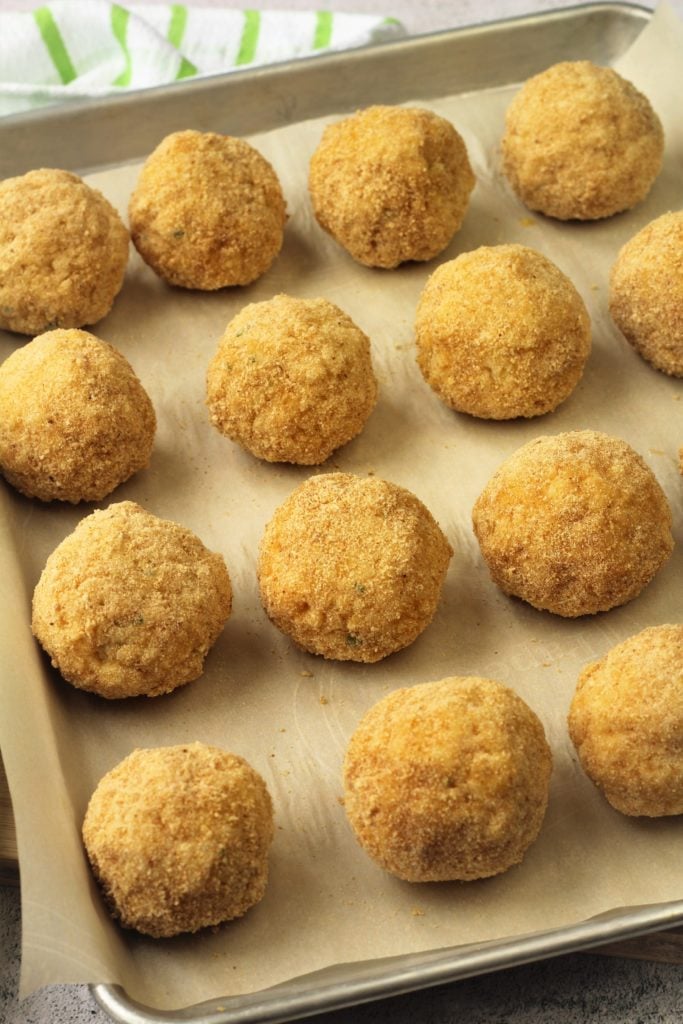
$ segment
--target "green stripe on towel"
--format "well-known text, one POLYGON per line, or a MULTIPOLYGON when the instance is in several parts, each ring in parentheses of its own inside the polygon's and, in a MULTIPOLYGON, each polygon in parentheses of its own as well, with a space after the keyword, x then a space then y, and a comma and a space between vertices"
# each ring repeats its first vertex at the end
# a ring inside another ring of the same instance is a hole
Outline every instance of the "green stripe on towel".
POLYGON ((318 11, 316 14, 316 24, 313 45, 313 49, 320 49, 328 47, 331 41, 333 28, 333 13, 329 11, 318 11))
POLYGON ((260 12, 255 10, 244 10, 244 25, 243 29, 236 61, 236 65, 241 65, 251 63, 254 59, 257 46, 260 29, 260 12))
POLYGON ((318 11, 316 14, 316 24, 313 45, 313 49, 321 49, 329 46, 331 41, 333 25, 333 13, 329 11, 318 11))
POLYGON ((176 80, 179 80, 196 75, 198 70, 194 64, 183 56, 177 73, 176 74, 176 80))
POLYGON ((62 84, 67 84, 75 79, 77 75, 59 29, 49 8, 45 6, 36 9, 33 13, 34 19, 40 32, 41 36, 61 80, 62 84))
POLYGON ((171 16, 167 36, 168 40, 175 48, 179 49, 185 33, 187 21, 187 9, 185 5, 181 4, 171 4, 171 16))
MULTIPOLYGON (((182 44, 186 29, 188 14, 187 7, 182 4, 171 4, 171 15, 167 35, 167 39, 176 49, 180 49, 182 44)), ((196 75, 198 70, 196 66, 189 60, 183 56, 179 67, 175 77, 178 80, 196 75)))
POLYGON ((111 26, 113 34, 120 46, 124 57, 124 69, 112 83, 115 86, 129 86, 132 78, 132 64, 130 52, 127 43, 127 32, 129 16, 129 12, 117 4, 113 4, 111 10, 111 26))

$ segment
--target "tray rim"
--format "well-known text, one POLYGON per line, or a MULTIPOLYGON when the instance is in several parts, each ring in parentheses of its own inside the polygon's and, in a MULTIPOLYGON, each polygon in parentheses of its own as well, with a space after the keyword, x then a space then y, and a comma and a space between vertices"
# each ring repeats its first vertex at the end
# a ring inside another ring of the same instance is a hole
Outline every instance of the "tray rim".
MULTIPOLYGON (((358 967, 377 965, 376 977, 354 981, 329 982, 297 993, 297 986, 313 975, 303 975, 274 987, 239 996, 219 998, 173 1010, 153 1009, 131 999, 120 985, 104 983, 88 985, 93 998, 111 1019, 122 1024, 164 1024, 187 1021, 197 1024, 274 1024, 480 975, 683 925, 683 899, 636 908, 614 908, 599 916, 567 926, 525 935, 392 957, 390 967, 382 967, 383 961, 360 961, 358 967), (288 996, 287 987, 296 990, 288 996)), ((0 138, 46 125, 60 133, 96 112, 136 110, 142 100, 161 103, 180 94, 209 94, 231 83, 276 83, 323 67, 331 70, 350 61, 371 66, 377 59, 423 49, 427 54, 432 46, 475 37, 491 36, 514 29, 523 30, 534 25, 585 18, 600 12, 630 16, 644 28, 655 12, 642 4, 622 1, 580 4, 390 40, 357 49, 321 54, 235 71, 219 73, 135 92, 43 108, 5 117, 0 124, 0 138)))
POLYGON ((104 984, 90 985, 89 990, 97 1003, 118 1024, 179 1024, 278 1024, 435 986, 592 948, 614 940, 631 938, 683 924, 683 899, 669 903, 609 912, 573 925, 506 939, 442 949, 415 956, 410 954, 391 958, 391 967, 382 969, 382 960, 376 962, 378 977, 352 983, 347 981, 325 983, 302 994, 295 992, 288 996, 285 990, 316 975, 304 975, 278 986, 245 995, 214 999, 175 1010, 152 1010, 131 999, 120 985, 104 984), (402 962, 408 959, 419 961, 407 968, 402 962), (612 922, 615 918, 621 921, 616 928, 612 922))
MULTIPOLYGON (((75 131, 87 136, 88 128, 95 132, 98 119, 124 117, 131 111, 150 108, 168 122, 172 117, 167 110, 179 96, 194 97, 197 101, 217 95, 226 87, 246 98, 245 86, 255 85, 266 95, 286 83, 314 75, 320 69, 332 76, 352 62, 356 73, 380 65, 396 67, 404 54, 431 53, 445 46, 454 46, 463 41, 493 37, 501 33, 524 32, 575 19, 586 19, 597 14, 620 15, 645 25, 653 17, 654 9, 632 0, 597 1, 578 4, 450 29, 386 40, 367 46, 306 56, 266 65, 257 65, 118 94, 52 105, 3 117, 0 123, 0 165, 0 178, 19 173, 39 165, 34 158, 30 163, 23 159, 23 150, 28 140, 42 135, 41 146, 47 155, 53 145, 75 131)), ((59 166, 84 174, 146 155, 149 149, 136 152, 131 142, 125 156, 110 162, 78 163, 63 152, 59 166)), ((281 110, 273 110, 273 97, 269 95, 268 111, 258 115, 263 121, 249 124, 248 133, 252 134, 280 126, 286 119, 281 110)), ((295 120, 300 121, 341 109, 343 98, 333 99, 329 105, 317 96, 314 107, 297 113, 295 120)), ((104 138, 112 146, 111 129, 104 138)), ((439 95, 438 87, 436 92, 424 91, 421 95, 439 95)), ((166 123, 165 130, 177 130, 166 123)), ((246 134, 235 128, 234 134, 246 134)))

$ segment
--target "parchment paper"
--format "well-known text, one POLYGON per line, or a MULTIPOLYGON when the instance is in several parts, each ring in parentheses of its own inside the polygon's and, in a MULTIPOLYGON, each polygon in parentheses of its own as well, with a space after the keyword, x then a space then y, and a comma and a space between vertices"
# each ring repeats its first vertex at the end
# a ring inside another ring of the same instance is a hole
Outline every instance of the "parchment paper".
MULTIPOLYGON (((683 384, 648 367, 610 324, 606 306, 608 270, 620 245, 652 218, 683 204, 683 128, 681 121, 683 27, 663 8, 619 66, 651 99, 664 123, 668 147, 663 171, 647 201, 631 212, 598 224, 561 225, 531 214, 518 203, 500 174, 498 148, 504 113, 514 88, 436 100, 430 106, 453 121, 465 138, 478 180, 466 222, 438 263, 482 244, 517 241, 541 250, 573 279, 590 308, 595 342, 584 380, 557 412, 537 420, 495 424, 449 412, 424 383, 416 365, 411 331, 417 298, 436 262, 385 272, 359 267, 314 224, 306 191, 307 161, 321 133, 322 121, 293 126, 252 140, 274 165, 283 183, 290 214, 284 249, 271 271, 251 288, 204 294, 168 289, 134 256, 114 311, 93 330, 127 354, 154 401, 160 426, 151 466, 104 502, 132 499, 195 530, 209 547, 224 553, 234 586, 234 614, 209 658, 203 678, 163 698, 108 702, 73 689, 51 669, 29 634, 30 597, 47 555, 92 507, 47 506, 20 497, 6 485, 0 490, 2 705, 0 738, 18 825, 23 905, 23 994, 44 983, 120 982, 131 996, 152 1007, 172 1007, 258 989, 330 965, 501 937, 572 923, 613 908, 683 898, 680 870, 683 820, 630 820, 612 811, 579 769, 566 733, 566 713, 580 667, 644 626, 681 620, 681 481, 675 460, 683 437, 683 384), (268 622, 258 600, 254 561, 264 526, 277 506, 312 470, 259 463, 211 428, 204 404, 204 374, 225 324, 243 304, 280 293, 327 297, 344 308, 371 337, 381 399, 362 435, 320 469, 376 474, 410 488, 428 504, 456 551, 437 615, 428 630, 407 650, 371 666, 338 664, 301 653, 268 622), (540 837, 520 866, 492 880, 466 884, 408 885, 372 865, 352 838, 339 800, 344 746, 364 711, 391 689, 454 674, 485 674, 510 684, 541 715, 556 759, 550 805, 540 837), (79 839, 86 801, 101 776, 134 748, 198 740, 241 753, 265 776, 274 800, 278 824, 267 896, 245 918, 207 934, 154 942, 121 930, 109 919, 90 876, 79 839), (505 597, 492 585, 470 528, 471 505, 504 457, 535 435, 592 427, 624 438, 645 457, 671 500, 679 544, 669 564, 635 602, 589 620, 565 621, 505 597)), ((96 175, 91 179, 124 211, 138 168, 130 167, 96 175)), ((3 358, 21 344, 21 338, 0 335, 3 358)))

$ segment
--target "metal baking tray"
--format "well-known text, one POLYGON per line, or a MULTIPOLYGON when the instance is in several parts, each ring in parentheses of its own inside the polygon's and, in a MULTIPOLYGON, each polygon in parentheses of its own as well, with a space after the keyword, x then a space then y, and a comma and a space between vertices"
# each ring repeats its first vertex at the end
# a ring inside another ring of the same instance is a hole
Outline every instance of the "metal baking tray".
MULTIPOLYGON (((346 112, 371 103, 391 103, 481 89, 520 81, 559 60, 586 59, 608 65, 627 49, 650 19, 652 11, 632 4, 602 2, 484 25, 398 40, 365 49, 319 56, 252 70, 212 76, 176 85, 9 117, 0 122, 0 177, 7 177, 40 166, 59 166, 85 173, 145 157, 164 135, 189 126, 239 135, 251 134, 320 115, 346 112)), ((190 1021, 194 1024, 274 1024, 628 938, 683 924, 683 900, 645 907, 617 909, 576 925, 514 938, 328 968, 257 993, 216 1000, 173 1011, 158 1011, 132 1001, 119 985, 92 985, 95 1000, 113 1020, 127 1024, 155 1024, 190 1021)))

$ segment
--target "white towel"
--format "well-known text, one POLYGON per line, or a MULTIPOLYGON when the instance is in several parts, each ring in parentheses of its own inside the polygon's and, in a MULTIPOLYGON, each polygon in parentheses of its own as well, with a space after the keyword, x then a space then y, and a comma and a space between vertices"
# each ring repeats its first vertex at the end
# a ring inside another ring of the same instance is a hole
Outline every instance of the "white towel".
POLYGON ((106 0, 54 0, 29 12, 0 11, 0 115, 15 113, 50 103, 110 94, 125 89, 145 88, 192 77, 293 58, 327 50, 357 47, 404 34, 404 28, 395 19, 372 15, 318 11, 265 11, 192 7, 181 4, 152 5, 111 3, 106 0))

